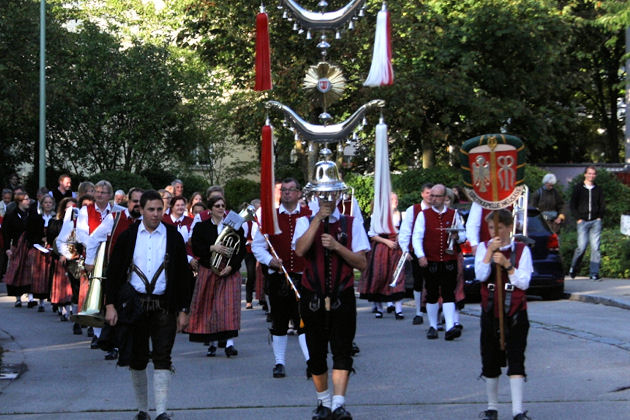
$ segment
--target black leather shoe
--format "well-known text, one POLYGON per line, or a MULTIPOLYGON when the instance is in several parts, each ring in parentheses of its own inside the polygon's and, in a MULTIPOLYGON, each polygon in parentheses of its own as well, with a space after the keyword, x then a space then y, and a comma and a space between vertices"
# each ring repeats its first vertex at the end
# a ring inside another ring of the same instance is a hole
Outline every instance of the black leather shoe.
POLYGON ((280 364, 276 364, 273 369, 273 377, 276 378, 283 378, 286 376, 285 369, 284 365, 280 364))
POLYGON ((38 305, 36 301, 29 301, 27 305, 28 308, 32 308, 38 305))
POLYGON ((498 414, 497 410, 486 410, 481 413, 480 413, 479 417, 483 420, 498 420, 498 414))
POLYGON ((575 279, 576 275, 576 269, 575 271, 573 267, 572 267, 569 269, 569 273, 568 273, 571 279, 575 279))
POLYGON ((513 417, 513 420, 530 420, 532 419, 528 416, 527 415, 527 411, 525 411, 525 412, 517 414, 517 415, 513 417))
POLYGON ((463 330, 463 325, 459 323, 455 323, 454 326, 454 328, 456 328, 460 330, 460 331, 463 330))
POLYGON ((423 324, 423 317, 419 315, 415 315, 412 322, 413 325, 419 325, 423 324))
POLYGON ((313 413, 312 420, 328 420, 332 419, 331 414, 331 409, 322 405, 321 401, 320 401, 317 408, 315 409, 313 413))
POLYGON ((356 343, 354 342, 352 342, 352 348, 351 355, 354 356, 360 353, 360 349, 356 343))
POLYGON ((393 313, 395 311, 395 307, 393 306, 388 306, 386 310, 388 314, 389 313, 393 313))
POLYGON ((376 319, 380 319, 383 318, 383 312, 379 310, 378 309, 375 313, 375 317, 376 319))
POLYGON ((598 274, 594 275, 592 275, 590 276, 590 280, 595 281, 601 281, 601 276, 598 274))
POLYGON ((405 318, 402 312, 398 313, 395 313, 395 319, 398 320, 403 320, 405 318))
POLYGON ((350 413, 346 410, 344 406, 339 407, 333 411, 332 416, 332 420, 352 420, 352 417, 350 413))
POLYGON ((82 331, 81 327, 78 323, 74 323, 73 326, 73 334, 76 335, 82 335, 82 331))
POLYGON ((150 417, 147 412, 141 411, 139 411, 134 418, 134 420, 150 420, 150 417))
POLYGON ((22 306, 22 302, 20 301, 16 301, 14 305, 15 308, 21 308, 22 306))
POLYGON ((114 348, 114 349, 106 353, 106 354, 104 357, 105 360, 117 360, 119 355, 119 353, 118 349, 114 348))
POLYGON ((38 308, 38 312, 45 312, 45 310, 44 306, 39 306, 38 308))
POLYGON ((209 357, 214 357, 216 356, 216 352, 217 348, 213 345, 212 345, 210 346, 209 347, 206 356, 209 357))
POLYGON ((431 326, 427 332, 427 339, 437 339, 438 337, 438 333, 436 329, 432 327, 431 326))
POLYGON ((225 348, 225 353, 228 358, 233 356, 237 356, 238 355, 238 351, 233 347, 235 346, 229 346, 225 348))
POLYGON ((90 346, 91 349, 97 349, 99 348, 98 341, 98 337, 94 336, 92 339, 90 346))
POLYGON ((93 327, 92 329, 92 327, 88 327, 87 330, 87 336, 90 337, 94 337, 93 327))
POLYGON ((165 412, 163 413, 161 413, 157 418, 156 416, 156 420, 171 420, 171 417, 165 412))
POLYGON ((455 339, 456 338, 461 336, 461 330, 457 328, 454 326, 445 333, 445 340, 447 341, 451 341, 455 339))

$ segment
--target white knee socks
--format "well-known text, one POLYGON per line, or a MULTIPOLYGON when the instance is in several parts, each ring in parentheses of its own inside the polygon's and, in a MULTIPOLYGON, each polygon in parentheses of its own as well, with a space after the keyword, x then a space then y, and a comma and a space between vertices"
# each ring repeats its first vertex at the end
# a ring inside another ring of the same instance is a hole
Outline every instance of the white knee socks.
POLYGON ((510 376, 510 384, 512 404, 512 415, 515 416, 523 412, 523 393, 524 377, 516 376, 510 376))
POLYGON ((137 405, 138 410, 141 411, 148 412, 148 407, 147 380, 146 369, 142 370, 138 370, 130 369, 133 387, 137 405))
POLYGON ((154 371, 154 393, 156 408, 156 413, 159 415, 166 412, 167 401, 168 395, 168 390, 171 378, 171 371, 167 369, 158 369, 154 371))
POLYGON ((416 309, 416 315, 418 316, 422 316, 421 307, 421 300, 422 292, 413 291, 414 298, 416 309))
POLYGON ((499 379, 498 377, 494 378, 489 378, 485 377, 487 398, 488 400, 488 410, 498 410, 498 393, 499 379))
POLYGON ((276 364, 280 364, 284 365, 286 364, 285 360, 285 356, 288 338, 286 335, 282 336, 272 335, 272 346, 276 364))
POLYGON ((430 326, 436 329, 437 331, 438 315, 439 305, 436 303, 430 304, 432 303, 427 303, 426 305, 427 315, 429 320, 430 326))
POLYGON ((442 306, 444 316, 445 320, 445 330, 448 331, 454 326, 454 322, 455 304, 452 302, 445 302, 442 306))

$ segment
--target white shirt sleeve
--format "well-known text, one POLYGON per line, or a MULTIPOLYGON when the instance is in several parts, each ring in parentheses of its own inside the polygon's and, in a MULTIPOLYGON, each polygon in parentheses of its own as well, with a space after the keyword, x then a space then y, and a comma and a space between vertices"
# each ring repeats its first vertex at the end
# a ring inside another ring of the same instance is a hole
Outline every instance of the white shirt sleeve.
POLYGON ((77 217, 76 233, 77 241, 85 245, 87 245, 89 237, 89 228, 87 208, 86 206, 80 208, 78 218, 77 217))
POLYGON ((466 224, 466 236, 471 246, 475 246, 479 245, 479 232, 481 227, 481 223, 482 209, 480 205, 474 202, 473 203, 470 209, 466 224))
POLYGON ((368 251, 371 249, 369 240, 366 233, 363 225, 358 218, 353 219, 352 232, 352 241, 351 248, 352 252, 368 251))
POLYGON ((62 227, 59 234, 56 239, 57 248, 60 254, 68 259, 72 258, 72 254, 68 251, 68 245, 67 241, 72 231, 74 224, 72 220, 64 220, 62 227))
POLYGON ((269 264, 273 257, 272 256, 268 249, 268 246, 263 234, 259 231, 256 231, 253 241, 251 245, 252 252, 257 260, 262 264, 269 266, 269 264))
MULTIPOLYGON (((460 215, 458 210, 455 210, 455 222, 453 227, 462 229, 465 228, 462 217, 460 215)), ((464 231, 459 231, 458 234, 458 243, 462 243, 466 242, 467 237, 465 229, 464 231)))
POLYGON ((308 230, 310 222, 309 217, 304 216, 297 219, 293 237, 291 245, 293 250, 295 250, 297 241, 300 237, 304 235, 304 233, 308 230))
POLYGON ((102 242, 105 242, 111 233, 114 223, 114 218, 112 213, 109 213, 97 228, 88 236, 86 246, 86 253, 85 264, 90 265, 94 264, 98 248, 102 242))
POLYGON ((417 258, 421 258, 425 257, 423 246, 423 242, 425 231, 425 222, 424 213, 420 212, 417 217, 414 226, 412 241, 413 245, 414 252, 417 258))
MULTIPOLYGON (((533 269, 531 253, 529 247, 525 246, 521 255, 518 266, 513 273, 508 275, 511 283, 518 288, 522 290, 527 290, 530 282, 533 269)), ((476 279, 482 282, 487 281, 491 271, 491 264, 486 264, 483 262, 486 252, 486 248, 485 243, 481 242, 478 246, 475 256, 475 273, 476 279)))
POLYGON ((413 204, 405 212, 401 224, 399 232, 398 239, 399 245, 402 251, 404 252, 409 250, 409 244, 411 240, 411 233, 412 227, 415 221, 411 219, 413 219, 413 204))

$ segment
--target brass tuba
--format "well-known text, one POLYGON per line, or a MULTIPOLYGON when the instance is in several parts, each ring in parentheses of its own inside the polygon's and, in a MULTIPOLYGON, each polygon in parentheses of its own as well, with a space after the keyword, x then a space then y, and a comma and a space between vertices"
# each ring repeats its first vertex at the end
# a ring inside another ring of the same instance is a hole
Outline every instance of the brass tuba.
POLYGON ((210 263, 211 261, 211 268, 214 273, 219 274, 230 264, 232 256, 239 251, 241 244, 240 236, 237 232, 242 224, 254 218, 255 209, 251 204, 238 213, 230 212, 223 222, 224 228, 215 241, 215 245, 221 245, 230 249, 229 255, 225 255, 214 251, 211 252, 210 263))
POLYGON ((103 291, 102 282, 105 278, 105 268, 107 241, 101 243, 98 249, 93 272, 91 276, 89 288, 85 299, 79 313, 73 316, 72 320, 80 324, 95 327, 103 327, 105 324, 105 318, 103 308, 103 291))

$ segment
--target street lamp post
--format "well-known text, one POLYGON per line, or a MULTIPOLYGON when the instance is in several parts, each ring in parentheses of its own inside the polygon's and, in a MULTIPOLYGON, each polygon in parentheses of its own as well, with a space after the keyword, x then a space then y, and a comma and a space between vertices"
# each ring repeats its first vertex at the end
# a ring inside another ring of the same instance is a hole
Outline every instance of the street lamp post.
POLYGON ((39 116, 39 187, 44 187, 46 183, 46 156, 45 141, 46 117, 45 74, 45 0, 40 0, 40 93, 39 116))

